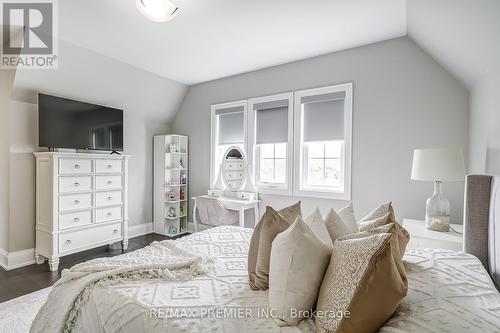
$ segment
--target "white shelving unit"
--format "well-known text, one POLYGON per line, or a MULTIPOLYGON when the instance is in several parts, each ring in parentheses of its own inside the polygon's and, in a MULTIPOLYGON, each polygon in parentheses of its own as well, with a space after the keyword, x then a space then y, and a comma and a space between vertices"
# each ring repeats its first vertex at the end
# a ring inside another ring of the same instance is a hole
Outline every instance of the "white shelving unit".
POLYGON ((154 232, 160 234, 172 237, 187 233, 188 221, 187 217, 188 213, 188 136, 173 135, 162 135, 154 137, 154 232))

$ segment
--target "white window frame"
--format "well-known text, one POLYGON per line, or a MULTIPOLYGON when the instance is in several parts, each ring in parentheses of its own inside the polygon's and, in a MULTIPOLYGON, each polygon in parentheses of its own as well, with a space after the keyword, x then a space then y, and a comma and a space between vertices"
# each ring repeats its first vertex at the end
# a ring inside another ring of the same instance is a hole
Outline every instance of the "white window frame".
POLYGON ((254 98, 248 100, 248 141, 249 143, 248 156, 250 163, 253 167, 252 174, 256 187, 259 193, 281 195, 292 195, 293 191, 293 163, 294 157, 293 142, 294 144, 293 137, 294 133, 293 128, 294 117, 293 104, 293 92, 285 93, 260 97, 254 98), (279 101, 281 100, 288 100, 288 130, 287 153, 287 164, 286 169, 287 173, 284 187, 277 183, 261 183, 259 180, 259 163, 260 153, 258 145, 256 143, 256 112, 254 106, 256 104, 268 102, 279 101))
POLYGON ((293 196, 324 198, 328 199, 345 200, 351 200, 351 186, 352 144, 352 99, 353 87, 352 83, 346 83, 337 85, 300 91, 296 91, 294 95, 294 185, 293 196), (304 160, 305 156, 304 152, 303 137, 302 107, 301 100, 304 97, 333 93, 345 91, 344 114, 344 163, 342 166, 344 173, 343 189, 339 191, 331 189, 327 190, 307 188, 303 186, 304 181, 304 176, 307 171, 304 160))
POLYGON ((216 149, 218 145, 217 111, 236 107, 243 107, 244 119, 244 123, 243 128, 245 132, 244 135, 244 141, 243 148, 245 155, 249 151, 248 146, 247 113, 247 100, 239 100, 241 101, 227 102, 229 103, 216 104, 211 106, 211 133, 210 156, 210 188, 213 188, 217 180, 218 174, 215 174, 218 169, 215 163, 222 163, 222 161, 216 161, 216 149))

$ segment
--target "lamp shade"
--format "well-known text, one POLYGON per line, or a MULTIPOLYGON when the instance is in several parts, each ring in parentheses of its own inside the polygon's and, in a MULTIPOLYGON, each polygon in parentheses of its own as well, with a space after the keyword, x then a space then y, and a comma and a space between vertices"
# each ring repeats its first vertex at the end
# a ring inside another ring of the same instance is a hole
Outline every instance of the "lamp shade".
POLYGON ((463 153, 461 148, 445 148, 441 149, 415 149, 414 151, 411 178, 412 180, 431 181, 460 181, 464 180, 465 174, 465 167, 463 153))

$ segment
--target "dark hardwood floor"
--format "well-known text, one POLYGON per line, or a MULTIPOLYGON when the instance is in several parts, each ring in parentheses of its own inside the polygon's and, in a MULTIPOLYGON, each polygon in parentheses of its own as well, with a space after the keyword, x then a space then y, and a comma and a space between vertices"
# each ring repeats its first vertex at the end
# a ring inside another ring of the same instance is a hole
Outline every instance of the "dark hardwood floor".
MULTIPOLYGON (((94 258, 115 256, 123 253, 121 247, 121 243, 116 243, 111 246, 106 246, 93 249, 64 257, 61 258, 58 271, 50 273, 47 261, 41 265, 34 264, 17 269, 8 271, 0 268, 0 303, 53 285, 60 277, 60 274, 63 269, 72 267, 74 265, 94 258)), ((146 246, 152 242, 167 239, 167 237, 156 234, 148 234, 146 235, 130 239, 127 253, 146 246)))

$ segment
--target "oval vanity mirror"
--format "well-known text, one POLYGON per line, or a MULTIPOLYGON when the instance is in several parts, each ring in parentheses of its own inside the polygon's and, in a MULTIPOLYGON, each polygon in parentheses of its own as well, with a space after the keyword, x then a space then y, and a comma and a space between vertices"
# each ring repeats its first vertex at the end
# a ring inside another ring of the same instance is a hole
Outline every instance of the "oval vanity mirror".
POLYGON ((247 169, 246 158, 243 151, 239 148, 235 146, 232 146, 225 152, 222 163, 222 176, 226 185, 229 190, 236 191, 241 190, 245 182, 247 169))

